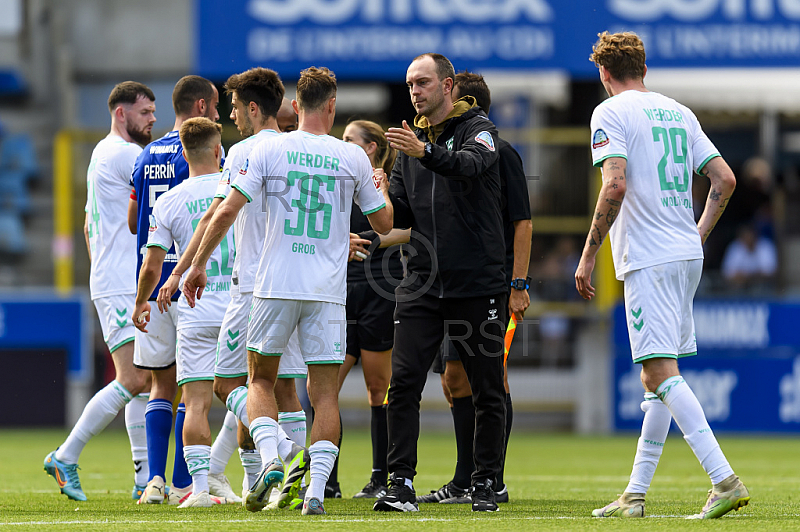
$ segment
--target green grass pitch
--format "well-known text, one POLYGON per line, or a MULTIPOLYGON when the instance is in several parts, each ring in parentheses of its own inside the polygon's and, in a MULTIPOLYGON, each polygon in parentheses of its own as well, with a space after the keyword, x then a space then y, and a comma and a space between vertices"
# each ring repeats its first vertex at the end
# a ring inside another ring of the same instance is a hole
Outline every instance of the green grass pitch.
MULTIPOLYGON (((0 528, 12 530, 139 530, 143 531, 234 530, 315 529, 357 531, 396 526, 403 530, 451 531, 474 530, 650 530, 655 527, 673 530, 800 530, 800 482, 797 440, 783 437, 733 437, 722 434, 719 439, 732 465, 751 491, 751 505, 713 522, 685 521, 682 517, 700 511, 710 483, 680 435, 671 433, 648 498, 646 521, 590 518, 590 511, 612 500, 626 487, 637 435, 606 437, 512 433, 505 474, 512 500, 497 513, 473 515, 468 505, 423 505, 418 513, 398 514, 372 512, 372 501, 348 499, 366 483, 372 463, 368 431, 346 430, 340 468, 341 487, 346 498, 325 501, 328 516, 302 517, 298 511, 251 514, 238 505, 199 510, 181 510, 167 506, 138 506, 130 499, 133 477, 126 432, 112 429, 92 440, 82 455, 80 475, 88 502, 72 502, 58 492, 55 482, 42 471, 43 457, 64 439, 64 430, 3 430, 0 434, 0 528)), ((451 433, 422 433, 415 486, 419 494, 438 487, 451 478, 455 459, 454 442, 451 433)), ((226 471, 234 487, 241 485, 241 467, 235 454, 226 471)))

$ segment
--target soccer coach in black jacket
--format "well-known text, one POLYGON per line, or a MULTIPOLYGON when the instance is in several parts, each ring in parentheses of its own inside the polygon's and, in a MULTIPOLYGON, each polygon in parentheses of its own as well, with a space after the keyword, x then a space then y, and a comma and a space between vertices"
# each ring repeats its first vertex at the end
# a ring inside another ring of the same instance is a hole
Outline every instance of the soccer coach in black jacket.
POLYGON ((505 394, 503 379, 503 340, 507 302, 504 268, 505 248, 501 215, 499 165, 496 128, 470 96, 452 103, 451 96, 455 74, 451 61, 438 54, 423 54, 415 59, 407 70, 407 86, 418 115, 415 120, 416 133, 404 121, 403 128, 391 128, 386 135, 393 147, 400 151, 390 179, 390 194, 395 210, 395 227, 412 228, 407 276, 396 290, 395 337, 387 412, 389 436, 388 468, 391 475, 389 492, 375 503, 374 510, 409 511, 418 510, 412 480, 416 472, 420 401, 427 374, 446 332, 452 338, 469 378, 476 412, 472 508, 476 511, 497 511, 493 487, 502 462, 504 444, 505 394))

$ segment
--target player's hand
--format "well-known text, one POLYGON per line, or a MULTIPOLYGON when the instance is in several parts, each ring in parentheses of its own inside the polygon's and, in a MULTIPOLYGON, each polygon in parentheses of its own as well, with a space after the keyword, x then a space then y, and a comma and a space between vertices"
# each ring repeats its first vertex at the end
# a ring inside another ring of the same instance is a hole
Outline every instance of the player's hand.
POLYGON ((370 255, 368 248, 371 244, 371 241, 366 239, 360 238, 357 234, 351 233, 350 234, 348 262, 355 260, 355 261, 362 262, 366 256, 370 255), (356 254, 359 253, 363 255, 363 257, 356 254))
POLYGON ((530 297, 527 290, 520 290, 512 289, 509 299, 509 310, 511 314, 515 316, 518 320, 522 320, 525 310, 530 306, 530 297))
POLYGON ((180 276, 176 275, 170 275, 168 279, 159 290, 157 298, 157 304, 160 312, 162 313, 167 312, 171 304, 171 298, 178 290, 180 282, 180 276))
POLYGON ((133 318, 134 326, 141 331, 145 333, 148 332, 146 328, 150 320, 150 316, 151 306, 148 301, 143 303, 136 305, 132 314, 133 318))
POLYGON ((205 269, 201 269, 193 265, 192 265, 186 273, 183 288, 183 295, 185 296, 190 307, 194 308, 196 304, 196 300, 200 299, 207 283, 207 277, 205 269))
POLYGON ((595 294, 595 289, 591 283, 591 277, 595 263, 595 257, 590 257, 582 256, 575 274, 576 288, 582 297, 587 300, 591 300, 595 294))
POLYGON ((415 134, 404 119, 402 128, 389 128, 385 135, 391 146, 396 149, 412 157, 419 158, 423 157, 425 144, 417 138, 415 134))
POLYGON ((388 189, 388 178, 385 172, 382 168, 373 168, 373 180, 378 190, 383 191, 388 189))

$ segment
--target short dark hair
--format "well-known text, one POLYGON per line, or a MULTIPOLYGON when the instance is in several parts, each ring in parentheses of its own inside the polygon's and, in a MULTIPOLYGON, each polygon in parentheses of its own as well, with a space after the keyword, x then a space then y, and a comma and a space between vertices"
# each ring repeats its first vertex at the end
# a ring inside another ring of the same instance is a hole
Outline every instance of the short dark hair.
POLYGON ((431 57, 435 63, 438 79, 441 81, 448 77, 454 80, 455 78, 455 70, 452 64, 448 58, 441 54, 435 53, 424 53, 414 58, 412 62, 427 57, 431 57))
POLYGON ((219 142, 221 136, 222 126, 204 117, 195 117, 184 121, 179 130, 180 139, 184 150, 190 157, 199 151, 205 149, 210 149, 219 142))
POLYGON ((335 75, 332 71, 325 67, 318 68, 313 66, 302 71, 300 78, 297 83, 297 94, 296 98, 299 106, 306 110, 314 110, 319 108, 336 95, 337 87, 335 75))
POLYGON ((175 86, 172 96, 174 112, 178 116, 185 116, 192 112, 192 108, 197 101, 202 99, 207 102, 213 97, 214 93, 212 83, 208 80, 200 76, 193 75, 189 75, 181 78, 175 86))
POLYGON ((113 88, 109 96, 108 101, 109 110, 113 112, 117 105, 122 104, 134 104, 139 97, 144 97, 154 102, 155 96, 151 89, 145 85, 141 83, 133 81, 126 81, 118 84, 113 88))
POLYGON ((229 77, 224 86, 227 93, 236 93, 237 97, 247 105, 251 102, 255 102, 264 117, 275 117, 282 104, 285 92, 284 86, 278 74, 273 70, 257 67, 229 77))
POLYGON ((459 88, 459 97, 470 95, 475 98, 478 106, 488 115, 491 104, 491 95, 490 90, 485 81, 483 76, 469 71, 464 71, 456 75, 454 81, 454 86, 459 88))

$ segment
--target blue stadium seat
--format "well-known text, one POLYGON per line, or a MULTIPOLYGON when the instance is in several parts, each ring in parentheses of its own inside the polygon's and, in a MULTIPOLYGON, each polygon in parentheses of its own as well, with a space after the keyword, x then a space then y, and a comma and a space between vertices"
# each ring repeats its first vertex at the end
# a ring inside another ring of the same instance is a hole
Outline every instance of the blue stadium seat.
POLYGON ((27 250, 27 243, 24 231, 24 225, 21 218, 16 214, 5 211, 0 211, 0 252, 12 254, 24 254, 27 250))
POLYGON ((31 211, 31 200, 28 192, 26 175, 24 171, 18 170, 8 170, 0 169, 0 210, 13 213, 20 215, 28 215, 31 211))
POLYGON ((0 170, 13 170, 23 172, 23 178, 26 182, 38 176, 39 172, 39 168, 35 150, 32 140, 27 134, 17 134, 11 135, 0 140, 0 170))

